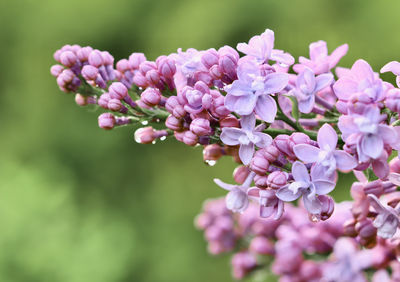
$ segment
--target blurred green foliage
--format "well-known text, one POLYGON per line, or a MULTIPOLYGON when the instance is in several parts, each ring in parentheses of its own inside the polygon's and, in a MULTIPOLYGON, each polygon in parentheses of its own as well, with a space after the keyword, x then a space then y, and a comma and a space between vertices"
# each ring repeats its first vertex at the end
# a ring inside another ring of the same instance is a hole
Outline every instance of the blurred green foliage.
MULTIPOLYGON (((49 73, 53 52, 64 44, 75 43, 110 51, 118 61, 135 51, 145 52, 151 60, 162 54, 173 52, 179 47, 204 49, 226 45, 234 46, 269 27, 276 32, 276 47, 292 53, 296 57, 303 55, 308 56, 308 44, 319 39, 327 40, 330 50, 342 43, 348 42, 351 49, 340 65, 349 67, 357 58, 366 58, 377 71, 388 60, 399 60, 400 38, 398 34, 400 1, 345 0, 279 1, 268 0, 138 1, 125 0, 105 1, 2 0, 0 4, 0 122, 2 130, 0 172, 0 281, 66 281, 70 282, 151 281, 230 281, 229 257, 210 258, 201 234, 193 226, 193 219, 206 198, 224 195, 211 181, 216 176, 230 182, 234 164, 227 158, 212 168, 203 165, 200 148, 190 148, 172 141, 145 146, 133 143, 133 128, 124 128, 107 132, 97 128, 97 113, 74 106, 73 97, 58 90, 55 80, 49 73)), ((340 200, 348 197, 349 181, 342 181, 334 192, 340 200)))

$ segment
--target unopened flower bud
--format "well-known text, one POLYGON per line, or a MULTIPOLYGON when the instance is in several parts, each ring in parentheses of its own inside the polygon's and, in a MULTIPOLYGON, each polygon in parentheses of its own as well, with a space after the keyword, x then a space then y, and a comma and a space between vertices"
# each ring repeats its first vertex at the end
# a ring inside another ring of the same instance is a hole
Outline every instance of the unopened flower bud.
POLYGON ((359 236, 364 239, 368 240, 376 237, 377 231, 377 230, 373 225, 371 220, 369 219, 364 219, 360 221, 355 225, 356 232, 357 231, 359 236))
POLYGON ((78 58, 81 62, 85 62, 88 61, 88 58, 90 54, 93 50, 93 48, 89 46, 85 46, 87 47, 80 48, 77 52, 77 56, 78 58))
POLYGON ((122 100, 128 94, 128 90, 124 84, 120 82, 114 82, 110 85, 109 89, 109 93, 111 98, 116 99, 122 100))
POLYGON ((110 93, 104 93, 99 97, 98 101, 98 105, 101 107, 105 109, 108 109, 108 103, 111 98, 109 94, 110 93))
POLYGON ((97 77, 99 73, 97 68, 91 65, 85 65, 82 69, 82 76, 87 80, 95 80, 97 77))
POLYGON ((221 158, 223 154, 221 145, 216 144, 212 144, 205 146, 205 147, 203 151, 203 160, 206 161, 215 161, 221 158))
POLYGON ((141 101, 150 107, 155 106, 159 104, 161 100, 161 94, 159 90, 154 88, 148 88, 142 92, 141 97, 141 101))
POLYGON ((123 106, 123 105, 119 99, 110 99, 108 102, 107 106, 109 110, 114 111, 120 111, 123 106))
POLYGON ((183 127, 182 126, 183 124, 181 119, 179 119, 172 115, 171 115, 167 117, 165 124, 168 128, 174 131, 178 131, 182 130, 183 127))
POLYGON ((334 201, 332 197, 325 195, 319 195, 318 198, 322 205, 321 211, 319 216, 321 220, 325 221, 326 220, 332 216, 334 209, 334 201))
POLYGON ((269 163, 267 159, 264 156, 262 150, 258 150, 255 154, 251 161, 251 162, 250 166, 252 170, 258 174, 263 175, 267 172, 269 167, 269 163))
POLYGON ((288 176, 289 176, 286 172, 280 171, 275 171, 271 173, 268 176, 267 180, 268 186, 274 189, 277 189, 287 184, 288 176))
POLYGON ((379 197, 383 194, 384 190, 381 180, 376 180, 365 184, 363 190, 365 195, 372 194, 373 194, 378 197, 379 197))
POLYGON ((60 55, 60 59, 61 63, 67 67, 73 67, 77 61, 77 58, 75 54, 71 51, 65 51, 60 55))
POLYGON ((239 127, 239 120, 235 117, 231 115, 219 120, 220 127, 221 129, 225 127, 239 127))
POLYGON ((201 59, 202 64, 208 69, 209 69, 214 65, 218 64, 219 55, 217 51, 213 48, 206 50, 202 56, 201 59))
POLYGON ((206 119, 201 118, 197 118, 193 120, 190 125, 190 130, 198 136, 203 136, 211 134, 211 132, 210 121, 206 119))
POLYGON ((343 232, 345 236, 352 237, 357 237, 358 234, 356 230, 355 226, 357 222, 353 219, 350 219, 346 221, 343 226, 343 232))
POLYGON ((103 65, 104 63, 103 57, 100 51, 96 50, 93 50, 89 55, 88 60, 89 64, 93 66, 98 68, 99 67, 103 65))
POLYGON ((160 84, 161 83, 161 79, 159 74, 157 70, 149 70, 145 75, 146 79, 150 84, 155 86, 160 84))
POLYGON ((144 144, 149 144, 153 142, 156 138, 154 129, 151 127, 144 127, 136 130, 134 134, 134 138, 137 143, 144 144))
POLYGON ((144 54, 142 53, 132 53, 129 57, 129 63, 131 68, 135 70, 138 69, 141 63, 146 61, 146 58, 144 54))
POLYGON ((393 159, 389 162, 390 172, 399 173, 400 173, 400 158, 395 158, 393 159))
POLYGON ((172 78, 176 72, 176 67, 175 62, 173 59, 166 57, 157 61, 157 65, 159 72, 163 77, 168 78, 172 78))
POLYGON ((257 254, 266 255, 273 255, 274 253, 274 247, 272 243, 265 237, 261 236, 256 236, 258 237, 253 238, 250 243, 249 250, 257 254))
POLYGON ((234 188, 227 194, 225 199, 226 203, 226 207, 234 212, 242 212, 246 210, 249 204, 247 193, 238 188, 234 188))
POLYGON ((280 154, 280 153, 277 147, 273 145, 270 145, 262 149, 262 151, 264 155, 265 158, 271 163, 277 160, 280 154))
POLYGON ((189 130, 186 130, 183 136, 183 142, 188 145, 191 146, 193 146, 197 144, 198 140, 198 136, 189 130))
POLYGON ((259 188, 264 189, 268 188, 269 184, 268 186, 268 176, 266 175, 261 175, 257 174, 254 178, 254 181, 255 185, 259 188))
POLYGON ((102 113, 98 118, 98 124, 100 128, 104 129, 109 130, 113 128, 115 124, 115 116, 110 113, 102 113))
POLYGON ((57 77, 61 74, 64 69, 64 67, 60 65, 53 65, 50 70, 50 72, 53 76, 57 77))
POLYGON ((246 166, 240 166, 236 167, 233 173, 233 177, 236 182, 242 185, 248 176, 250 172, 249 168, 246 166))
POLYGON ((75 96, 75 101, 77 105, 82 106, 86 106, 88 104, 87 100, 85 96, 78 93, 75 96))

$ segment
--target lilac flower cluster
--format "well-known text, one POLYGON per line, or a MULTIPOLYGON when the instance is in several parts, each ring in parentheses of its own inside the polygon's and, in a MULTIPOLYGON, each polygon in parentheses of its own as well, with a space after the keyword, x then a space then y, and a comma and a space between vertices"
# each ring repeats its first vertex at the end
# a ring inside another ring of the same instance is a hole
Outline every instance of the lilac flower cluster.
MULTIPOLYGON (((273 250, 276 260, 273 269, 285 281, 318 281, 327 275, 320 266, 330 265, 334 269, 341 269, 343 262, 364 252, 358 247, 379 248, 391 254, 397 241, 400 208, 397 188, 400 184, 400 158, 394 154, 400 150, 400 62, 391 62, 381 68, 381 72, 391 72, 396 75, 396 85, 383 81, 365 60, 357 60, 350 69, 336 66, 349 49, 346 43, 329 54, 326 42, 320 41, 309 44, 309 58, 301 57, 297 61, 288 53, 274 47, 274 31, 268 30, 250 39, 248 43, 239 43, 235 49, 229 46, 205 50, 190 49, 148 60, 143 53, 134 53, 114 64, 114 59, 108 52, 75 45, 67 45, 56 51, 54 57, 59 64, 50 67, 62 92, 75 94, 75 102, 81 106, 91 105, 103 109, 98 119, 99 126, 105 130, 120 126, 136 126, 135 141, 146 144, 172 137, 190 146, 203 146, 203 161, 212 166, 223 156, 231 156, 239 165, 234 172, 235 184, 229 184, 217 179, 213 181, 228 192, 225 198, 226 208, 221 207, 221 202, 206 205, 204 214, 198 218, 198 227, 205 229, 212 253, 231 251, 249 229, 237 228, 235 224, 236 217, 226 210, 242 213, 241 218, 257 204, 259 217, 253 221, 263 222, 270 228, 287 231, 257 238, 254 248, 273 250), (300 246, 287 236, 298 233, 307 238, 308 232, 325 232, 330 239, 324 252, 331 252, 338 262, 320 263, 308 261, 302 266, 304 252, 313 252, 325 244, 300 246), (354 172, 358 179, 349 190, 353 198, 352 205, 337 205, 329 193, 335 189, 339 177, 339 173, 354 172), (329 232, 313 226, 312 222, 327 221, 338 206, 350 208, 343 223, 337 225, 333 219, 324 225, 329 232), (294 248, 298 252, 288 251, 297 266, 290 269, 292 263, 279 263, 287 258, 277 254, 294 248), (308 220, 305 234, 295 221, 302 222, 308 220), (348 253, 342 253, 336 245, 346 246, 348 253), (291 202, 297 202, 302 208, 295 208, 291 202), (263 242, 271 247, 262 246, 263 242)), ((258 267, 257 258, 248 250, 237 254, 233 260, 235 277, 241 277, 258 267)), ((346 273, 353 279, 363 281, 362 271, 372 266, 368 264, 351 267, 354 273, 346 273)), ((348 281, 332 278, 325 278, 329 281, 348 281)), ((389 264, 384 264, 374 269, 384 269, 389 264)), ((380 270, 379 277, 387 276, 380 270)))

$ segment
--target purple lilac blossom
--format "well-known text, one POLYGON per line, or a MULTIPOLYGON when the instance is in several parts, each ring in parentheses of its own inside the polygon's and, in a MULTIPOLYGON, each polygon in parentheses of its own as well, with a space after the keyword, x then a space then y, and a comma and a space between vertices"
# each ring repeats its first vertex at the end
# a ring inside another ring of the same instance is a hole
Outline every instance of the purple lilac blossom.
POLYGON ((322 206, 321 202, 318 200, 317 195, 323 195, 327 194, 333 190, 335 186, 335 183, 331 181, 326 179, 325 176, 319 173, 315 173, 314 174, 315 170, 311 169, 311 178, 306 167, 303 163, 297 161, 292 164, 292 174, 294 181, 291 183, 281 188, 276 192, 276 196, 280 199, 287 202, 293 201, 297 199, 302 195, 305 207, 310 214, 318 214, 321 212, 322 206))
POLYGON ((258 200, 260 208, 260 218, 267 218, 273 215, 273 219, 276 220, 280 219, 282 217, 284 210, 284 203, 276 195, 274 190, 268 189, 262 189, 255 187, 249 189, 247 193, 251 199, 258 200))
POLYGON ((227 145, 232 146, 240 145, 239 152, 239 156, 244 165, 248 165, 253 157, 255 149, 255 146, 262 148, 269 146, 272 142, 272 138, 267 134, 259 132, 262 127, 255 128, 256 123, 256 119, 254 114, 250 114, 252 115, 242 116, 240 123, 241 123, 241 128, 229 127, 222 128, 222 132, 220 137, 222 142, 227 145))
POLYGON ((306 67, 297 77, 296 84, 296 88, 290 91, 290 93, 297 98, 299 111, 303 113, 310 113, 314 107, 315 101, 315 97, 319 91, 330 85, 333 81, 333 75, 330 73, 326 73, 315 76, 314 72, 310 68, 306 67))
POLYGON ((283 90, 288 85, 288 75, 284 73, 276 73, 276 72, 261 70, 257 64, 251 61, 246 61, 238 65, 238 80, 236 80, 230 85, 225 87, 227 94, 225 98, 225 106, 230 110, 235 112, 240 115, 249 115, 254 112, 263 120, 269 123, 274 121, 277 111, 277 106, 275 101, 271 96, 271 94, 275 94, 283 90))
POLYGON ((333 174, 337 168, 343 171, 349 171, 357 166, 357 162, 355 158, 348 153, 342 150, 336 150, 338 139, 336 131, 328 124, 325 124, 319 129, 317 139, 319 148, 308 144, 301 144, 295 145, 293 149, 296 156, 298 158, 305 163, 315 163, 322 166, 325 170, 327 175, 333 174))

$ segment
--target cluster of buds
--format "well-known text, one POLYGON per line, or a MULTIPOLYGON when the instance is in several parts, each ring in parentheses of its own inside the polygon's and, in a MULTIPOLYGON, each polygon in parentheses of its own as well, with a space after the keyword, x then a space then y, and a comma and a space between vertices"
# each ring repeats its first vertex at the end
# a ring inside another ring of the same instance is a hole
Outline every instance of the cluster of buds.
MULTIPOLYGON (((246 214, 246 210, 258 206, 259 220, 284 228, 280 223, 291 221, 295 232, 306 238, 309 234, 301 231, 288 214, 296 212, 296 218, 303 216, 311 226, 321 221, 328 222, 329 243, 311 247, 319 252, 321 246, 330 245, 322 252, 332 252, 336 258, 348 255, 336 253, 335 242, 350 246, 354 254, 361 252, 357 246, 386 249, 388 253, 393 253, 393 242, 397 242, 400 210, 397 188, 400 184, 400 161, 393 153, 400 150, 400 62, 391 62, 381 68, 381 72, 391 72, 397 76, 396 85, 383 81, 365 60, 357 60, 350 69, 335 66, 348 51, 347 44, 341 45, 329 55, 326 41, 312 42, 309 47, 309 58, 300 57, 297 64, 289 53, 274 48, 274 31, 267 29, 262 34, 252 37, 248 43, 239 43, 235 49, 229 46, 201 51, 192 49, 158 57, 155 61, 150 61, 141 53, 133 53, 126 59, 119 60, 114 67, 114 58, 107 52, 76 45, 65 45, 53 55, 58 64, 50 68, 61 90, 67 93, 75 93, 75 102, 82 106, 91 104, 103 110, 98 119, 99 126, 104 129, 111 129, 117 126, 136 126, 135 141, 146 144, 172 137, 190 146, 203 146, 203 161, 212 166, 223 156, 230 156, 240 165, 234 172, 235 184, 228 184, 216 178, 214 182, 228 192, 225 198, 225 210, 216 204, 207 205, 206 215, 199 218, 199 227, 205 229, 212 253, 230 251, 248 228, 235 229, 234 218, 226 211, 246 214), (329 193, 334 190, 338 180, 339 173, 354 172, 358 179, 349 190, 354 200, 343 225, 335 225, 331 218, 338 206, 329 193), (334 231, 333 225, 341 230, 344 223, 344 232, 334 231), (299 208, 294 208, 290 202, 299 202, 299 208)), ((270 250, 263 243, 275 245, 274 252, 277 263, 273 263, 273 270, 287 281, 318 281, 325 275, 318 263, 302 259, 303 252, 310 252, 310 246, 293 246, 295 240, 281 239, 279 233, 267 238, 258 238, 249 250, 238 253, 233 259, 235 277, 242 277, 258 268, 258 263, 251 250, 270 250), (297 251, 290 253, 294 263, 279 263, 286 258, 278 252, 289 248, 297 251)), ((340 267, 340 263, 332 263, 332 267, 340 267)), ((309 227, 310 233, 320 230, 309 227)))

